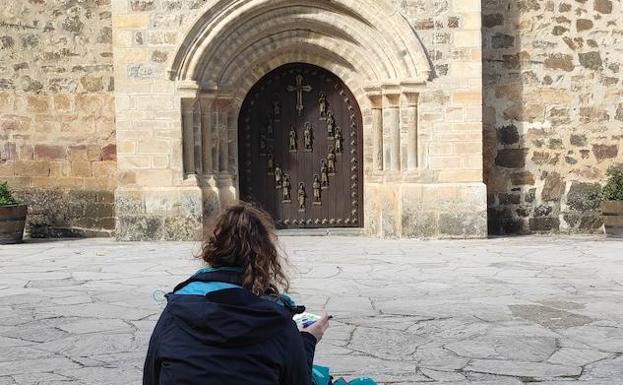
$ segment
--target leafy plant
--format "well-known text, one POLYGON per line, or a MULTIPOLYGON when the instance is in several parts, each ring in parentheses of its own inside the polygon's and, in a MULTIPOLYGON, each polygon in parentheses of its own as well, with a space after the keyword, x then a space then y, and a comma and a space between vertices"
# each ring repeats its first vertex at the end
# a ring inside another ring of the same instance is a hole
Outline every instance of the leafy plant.
POLYGON ((608 180, 607 184, 603 187, 602 192, 602 196, 604 200, 608 200, 623 201, 623 168, 617 168, 611 167, 607 172, 608 180))
POLYGON ((19 202, 14 198, 9 190, 7 182, 1 182, 0 185, 0 207, 5 206, 9 206, 18 204, 19 202))

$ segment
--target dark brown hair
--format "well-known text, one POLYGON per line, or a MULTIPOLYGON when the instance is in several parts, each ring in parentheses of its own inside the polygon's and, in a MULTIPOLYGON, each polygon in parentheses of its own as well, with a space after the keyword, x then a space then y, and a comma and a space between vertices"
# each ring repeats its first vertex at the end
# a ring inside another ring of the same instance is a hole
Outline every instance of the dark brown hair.
POLYGON ((243 270, 242 279, 242 286, 257 295, 263 295, 269 290, 275 294, 279 293, 279 289, 287 291, 289 287, 289 281, 283 269, 281 262, 286 260, 279 253, 276 245, 277 241, 272 220, 268 214, 262 210, 245 203, 240 203, 226 209, 217 219, 215 226, 204 243, 199 257, 212 267, 239 267, 243 270))

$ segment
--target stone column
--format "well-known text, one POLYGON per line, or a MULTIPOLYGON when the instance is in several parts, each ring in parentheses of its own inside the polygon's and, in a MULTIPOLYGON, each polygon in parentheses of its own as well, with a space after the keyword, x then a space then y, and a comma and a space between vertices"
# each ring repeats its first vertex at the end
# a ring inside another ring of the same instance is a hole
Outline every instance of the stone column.
POLYGON ((384 162, 386 169, 394 171, 400 171, 400 154, 401 150, 400 135, 400 111, 399 107, 400 95, 400 91, 397 86, 389 85, 383 86, 383 142, 384 162))
POLYGON ((384 163, 383 139, 384 135, 383 130, 383 122, 382 101, 380 96, 374 96, 370 98, 372 106, 372 121, 373 143, 373 167, 375 171, 382 171, 384 167, 384 163))
POLYGON ((229 174, 229 125, 228 100, 229 99, 219 98, 216 119, 216 125, 219 137, 218 148, 218 152, 219 166, 218 170, 220 175, 229 174))
POLYGON ((195 174, 194 165, 194 136, 193 132, 194 120, 194 109, 195 99, 182 99, 182 133, 183 153, 184 175, 195 174))
POLYGON ((407 159, 407 167, 408 171, 415 171, 418 167, 418 158, 417 160, 418 153, 417 149, 418 143, 417 133, 418 129, 418 112, 417 107, 418 97, 418 93, 410 91, 407 91, 402 93, 405 97, 406 103, 406 110, 404 115, 405 121, 402 126, 407 128, 407 141, 406 145, 407 159))
POLYGON ((214 175, 213 154, 214 152, 213 139, 214 124, 212 119, 213 113, 214 95, 206 96, 202 95, 200 100, 201 106, 201 125, 202 153, 203 175, 207 177, 214 175))
MULTIPOLYGON (((198 100, 197 96, 199 88, 195 82, 182 82, 177 85, 177 90, 180 103, 181 115, 182 168, 183 170, 184 184, 194 184, 197 179, 196 175, 197 171, 195 159, 195 128, 196 124, 195 119, 196 105, 198 100)), ((172 158, 171 162, 173 165, 178 161, 172 158)))
POLYGON ((216 101, 216 127, 218 127, 218 176, 217 183, 219 190, 221 207, 225 207, 235 201, 236 197, 236 189, 234 185, 232 170, 232 166, 230 162, 231 141, 230 136, 231 131, 235 125, 232 119, 232 97, 223 95, 218 97, 216 101))
POLYGON ((194 170, 197 175, 203 175, 203 158, 202 153, 203 149, 202 128, 202 113, 201 104, 198 99, 195 105, 193 120, 193 150, 194 170))

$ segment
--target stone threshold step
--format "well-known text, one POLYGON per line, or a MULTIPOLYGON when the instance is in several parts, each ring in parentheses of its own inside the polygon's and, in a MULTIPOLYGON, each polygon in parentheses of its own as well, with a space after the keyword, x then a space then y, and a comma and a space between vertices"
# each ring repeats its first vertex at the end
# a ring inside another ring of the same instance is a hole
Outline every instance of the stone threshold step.
POLYGON ((364 236, 365 234, 364 229, 360 228, 323 228, 321 229, 285 229, 277 230, 276 232, 278 236, 364 236))

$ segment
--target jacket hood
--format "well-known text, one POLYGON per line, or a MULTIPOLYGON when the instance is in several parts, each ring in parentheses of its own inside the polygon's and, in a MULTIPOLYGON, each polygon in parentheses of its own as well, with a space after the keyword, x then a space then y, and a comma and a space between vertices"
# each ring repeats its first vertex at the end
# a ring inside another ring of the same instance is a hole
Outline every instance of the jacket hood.
POLYGON ((284 329, 291 320, 289 313, 286 309, 270 301, 254 295, 246 289, 236 288, 211 292, 204 296, 194 295, 170 295, 167 310, 172 316, 180 328, 204 344, 229 347, 253 345, 268 339, 284 329))

